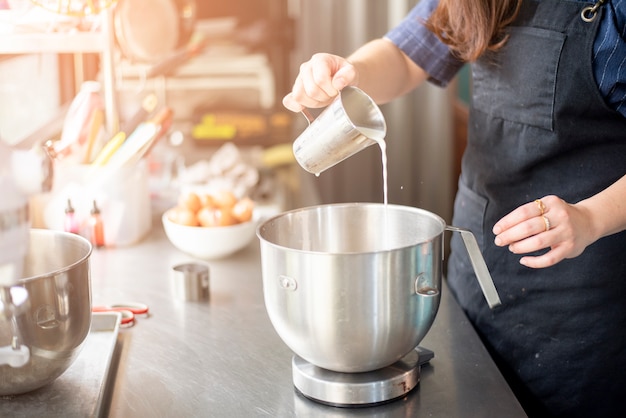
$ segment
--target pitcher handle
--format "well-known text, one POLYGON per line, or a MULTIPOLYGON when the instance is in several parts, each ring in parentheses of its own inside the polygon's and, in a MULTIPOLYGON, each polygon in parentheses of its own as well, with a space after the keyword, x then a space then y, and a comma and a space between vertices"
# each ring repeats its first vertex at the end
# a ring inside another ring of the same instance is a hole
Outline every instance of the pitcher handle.
POLYGON ((496 288, 473 233, 469 230, 451 226, 446 226, 446 230, 460 233, 469 255, 470 260, 482 291, 488 304, 491 309, 492 309, 502 304, 496 288))
POLYGON ((309 125, 310 126, 313 122, 315 119, 309 110, 310 109, 304 108, 301 111, 302 114, 306 119, 309 125))

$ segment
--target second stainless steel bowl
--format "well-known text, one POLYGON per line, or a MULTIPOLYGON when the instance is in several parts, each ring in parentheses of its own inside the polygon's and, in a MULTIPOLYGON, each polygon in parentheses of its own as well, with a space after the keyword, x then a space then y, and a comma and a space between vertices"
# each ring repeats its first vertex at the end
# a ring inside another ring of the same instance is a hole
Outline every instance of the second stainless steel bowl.
POLYGON ((23 288, 28 292, 28 298, 15 313, 12 318, 0 316, 0 347, 10 348, 17 328, 19 346, 26 346, 30 353, 27 363, 19 368, 0 363, 0 395, 16 395, 37 389, 51 382, 62 374, 73 362, 78 355, 90 328, 91 320, 91 300, 89 260, 92 248, 88 241, 77 235, 49 230, 31 230, 28 250, 24 265, 24 277, 17 286, 23 288))

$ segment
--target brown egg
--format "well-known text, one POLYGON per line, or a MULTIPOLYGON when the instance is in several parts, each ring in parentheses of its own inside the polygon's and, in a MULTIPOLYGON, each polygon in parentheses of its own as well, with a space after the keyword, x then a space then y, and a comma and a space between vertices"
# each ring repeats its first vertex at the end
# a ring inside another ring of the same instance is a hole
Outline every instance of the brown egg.
POLYGON ((177 207, 175 208, 173 208, 167 212, 167 216, 170 221, 176 223, 178 223, 178 213, 180 209, 177 207))
POLYGON ((205 193, 201 194, 199 194, 199 196, 201 207, 215 208, 217 206, 212 195, 205 193))
POLYGON ((254 206, 254 202, 250 198, 246 197, 238 201, 232 208, 231 213, 237 221, 241 223, 249 221, 252 217, 254 206))
POLYGON ((168 218, 173 222, 179 224, 187 226, 198 226, 198 220, 194 212, 184 207, 176 207, 168 214, 168 218))
POLYGON ((233 225, 238 223, 237 219, 231 214, 231 208, 220 208, 218 211, 219 215, 218 216, 218 220, 219 226, 226 226, 233 225))
POLYGON ((197 216, 199 224, 204 227, 213 227, 219 225, 218 215, 217 214, 218 210, 214 208, 207 207, 203 207, 198 211, 197 216))
POLYGON ((205 207, 200 210, 197 215, 200 225, 205 227, 226 226, 233 225, 237 223, 237 219, 232 215, 229 209, 219 208, 207 208, 205 207))
POLYGON ((222 190, 224 191, 217 192, 213 194, 213 199, 217 207, 230 209, 236 204, 237 200, 236 196, 231 192, 226 190, 222 190))
POLYGON ((197 193, 191 192, 186 192, 188 193, 181 194, 179 198, 179 206, 186 208, 191 211, 195 213, 199 211, 202 206, 200 198, 197 193))

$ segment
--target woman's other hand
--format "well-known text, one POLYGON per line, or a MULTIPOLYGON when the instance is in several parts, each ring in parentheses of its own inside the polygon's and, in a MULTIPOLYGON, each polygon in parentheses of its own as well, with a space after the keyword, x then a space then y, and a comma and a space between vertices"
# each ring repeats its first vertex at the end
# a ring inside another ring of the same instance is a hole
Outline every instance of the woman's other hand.
POLYGON ((507 246, 513 254, 525 254, 549 248, 547 252, 538 256, 525 256, 520 259, 520 263, 528 267, 535 268, 549 267, 556 264, 564 259, 576 257, 582 253, 586 247, 598 239, 593 233, 591 217, 589 211, 583 206, 569 204, 556 196, 551 195, 523 205, 511 212, 496 223, 492 230, 495 235, 495 244, 502 247, 507 246))

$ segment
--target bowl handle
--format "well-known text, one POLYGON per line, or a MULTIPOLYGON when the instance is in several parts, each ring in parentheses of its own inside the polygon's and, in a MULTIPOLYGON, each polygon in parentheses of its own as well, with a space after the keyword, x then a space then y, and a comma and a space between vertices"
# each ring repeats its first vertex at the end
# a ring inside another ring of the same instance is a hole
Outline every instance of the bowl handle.
POLYGON ((491 309, 501 305, 501 301, 489 271, 480 250, 475 237, 472 232, 466 229, 450 226, 446 226, 446 230, 460 233, 469 255, 470 260, 482 291, 488 304, 491 309))
POLYGON ((5 365, 9 365, 10 367, 17 368, 22 367, 27 364, 30 358, 30 350, 25 345, 20 345, 16 347, 10 345, 0 347, 0 366, 5 365))

